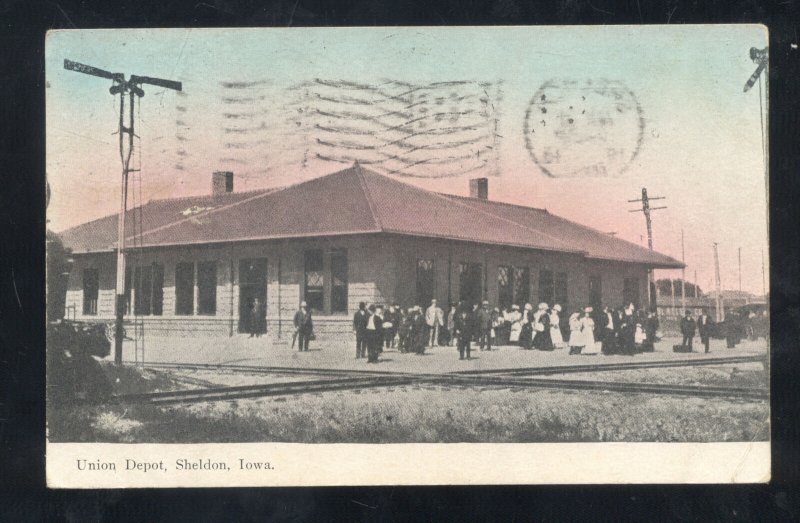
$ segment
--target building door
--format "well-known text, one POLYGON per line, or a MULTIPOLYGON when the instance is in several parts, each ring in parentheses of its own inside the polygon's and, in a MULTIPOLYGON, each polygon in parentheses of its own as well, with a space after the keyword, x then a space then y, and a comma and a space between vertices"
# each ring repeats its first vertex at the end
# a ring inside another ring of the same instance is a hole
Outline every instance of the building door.
POLYGON ((600 276, 589 276, 589 304, 597 311, 602 311, 602 280, 600 276))
POLYGON ((267 265, 267 258, 240 259, 239 268, 239 322, 238 331, 242 333, 251 332, 251 328, 260 333, 266 332, 267 265))
POLYGON ((477 263, 461 263, 459 267, 460 276, 459 281, 460 291, 459 295, 461 301, 471 306, 480 303, 482 298, 483 280, 483 269, 481 264, 477 263))

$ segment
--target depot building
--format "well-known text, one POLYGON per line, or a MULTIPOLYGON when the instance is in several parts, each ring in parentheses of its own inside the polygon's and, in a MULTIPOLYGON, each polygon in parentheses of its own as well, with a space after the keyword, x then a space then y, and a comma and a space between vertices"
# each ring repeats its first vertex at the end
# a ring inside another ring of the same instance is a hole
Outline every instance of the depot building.
MULTIPOLYGON (((677 260, 539 209, 488 200, 488 179, 470 180, 470 197, 431 192, 376 173, 355 164, 349 168, 287 187, 235 193, 233 172, 214 172, 210 195, 154 200, 126 213, 126 322, 137 321, 149 335, 202 336, 232 336, 248 330, 253 303, 257 298, 267 336, 291 336, 293 315, 302 300, 314 311, 315 333, 324 336, 351 331, 351 317, 360 302, 427 306, 434 297, 445 310, 450 302, 487 300, 494 306, 543 302, 561 304, 565 312, 591 305, 646 304, 648 269, 682 268, 677 260)), ((69 276, 65 316, 74 320, 113 322, 115 302, 117 215, 112 215, 63 231, 61 238, 75 260, 69 276)))

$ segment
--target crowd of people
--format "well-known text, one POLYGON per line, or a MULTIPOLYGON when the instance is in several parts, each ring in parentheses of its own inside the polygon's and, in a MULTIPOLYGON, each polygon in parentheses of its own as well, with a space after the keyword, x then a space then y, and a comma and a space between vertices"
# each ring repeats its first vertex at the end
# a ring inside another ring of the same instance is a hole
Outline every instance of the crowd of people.
POLYGON ((600 312, 589 306, 573 312, 566 321, 562 321, 562 305, 541 303, 535 309, 531 304, 513 305, 504 311, 497 307, 491 308, 488 301, 473 305, 463 302, 452 304, 446 314, 434 298, 426 310, 417 305, 404 310, 397 303, 387 307, 361 303, 353 319, 353 330, 356 336, 356 358, 366 358, 369 363, 377 362, 379 354, 386 348, 397 348, 400 353, 423 355, 428 348, 440 346, 457 346, 460 359, 470 359, 473 342, 482 351, 491 351, 493 346, 516 345, 526 350, 550 351, 561 348, 569 348, 569 354, 633 354, 652 350, 658 334, 659 322, 655 312, 637 311, 632 304, 615 310, 605 306, 600 312))
MULTIPOLYGON (((515 304, 502 311, 499 307, 491 308, 488 301, 473 305, 465 302, 453 303, 446 314, 434 298, 428 307, 413 306, 405 310, 395 303, 386 308, 382 305, 361 303, 353 318, 353 329, 356 339, 356 359, 366 358, 368 363, 377 363, 383 349, 397 349, 400 353, 423 355, 428 348, 440 346, 457 346, 460 359, 470 359, 473 342, 482 351, 491 351, 493 346, 516 345, 526 350, 551 351, 557 349, 569 349, 569 355, 633 355, 654 350, 654 343, 661 338, 659 319, 655 310, 637 310, 632 302, 615 310, 607 306, 600 309, 589 306, 571 313, 566 321, 562 321, 563 307, 559 304, 540 303, 535 309, 529 302, 522 307, 515 304)), ((691 310, 687 310, 680 323, 683 347, 691 351, 694 335, 699 332, 701 342, 708 353, 714 323, 704 310, 695 318, 691 310)), ((306 351, 313 336, 313 323, 311 314, 304 301, 294 317, 295 337, 300 351, 306 351)), ((729 347, 735 346, 741 338, 729 327, 725 334, 729 347)))

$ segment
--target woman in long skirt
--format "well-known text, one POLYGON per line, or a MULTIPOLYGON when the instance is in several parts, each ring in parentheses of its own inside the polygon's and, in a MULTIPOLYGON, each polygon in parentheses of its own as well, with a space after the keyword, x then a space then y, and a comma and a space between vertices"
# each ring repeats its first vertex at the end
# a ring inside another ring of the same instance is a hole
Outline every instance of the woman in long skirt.
POLYGON ((521 323, 522 327, 520 332, 519 341, 520 346, 527 350, 532 349, 533 333, 533 323, 532 306, 529 304, 525 304, 525 309, 522 315, 521 323))
POLYGON ((564 343, 561 330, 559 313, 560 313, 562 309, 560 305, 556 304, 553 308, 550 315, 550 329, 552 343, 555 348, 563 348, 564 343))
POLYGON ((519 344, 519 341, 522 328, 522 324, 521 322, 522 316, 519 310, 519 306, 515 304, 511 307, 511 311, 507 316, 507 320, 510 324, 509 339, 509 344, 519 344))
POLYGON ((548 313, 547 310, 548 307, 546 303, 540 303, 536 312, 532 316, 533 338, 532 342, 534 349, 543 350, 546 348, 545 336, 549 337, 549 329, 546 321, 548 313))
POLYGON ((579 312, 575 312, 570 316, 569 321, 570 333, 569 338, 570 354, 580 354, 584 346, 583 336, 581 330, 581 320, 579 312))
POLYGON ((582 354, 591 355, 597 355, 600 351, 595 341, 594 330, 594 321, 591 316, 592 309, 591 307, 587 307, 581 320, 581 330, 585 346, 582 354))

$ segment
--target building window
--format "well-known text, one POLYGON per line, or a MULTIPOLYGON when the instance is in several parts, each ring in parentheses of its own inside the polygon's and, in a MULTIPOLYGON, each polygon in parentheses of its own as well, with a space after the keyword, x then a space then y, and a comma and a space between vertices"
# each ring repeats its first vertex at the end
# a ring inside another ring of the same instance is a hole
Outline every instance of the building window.
POLYGON ((589 304, 599 311, 602 306, 602 281, 600 276, 591 276, 589 279, 589 304))
POLYGON ((567 273, 563 272, 555 273, 549 270, 542 270, 539 274, 539 301, 550 305, 559 304, 566 304, 568 301, 568 280, 567 273))
POLYGON ((568 303, 568 280, 567 273, 563 272, 560 272, 555 274, 555 280, 554 299, 551 305, 558 304, 564 305, 568 303))
POLYGON ((640 304, 639 289, 639 282, 637 278, 625 278, 623 286, 623 305, 626 306, 632 302, 637 310, 640 304))
POLYGON ((459 297, 461 301, 471 306, 480 303, 483 295, 483 268, 482 264, 476 263, 470 263, 462 262, 459 266, 459 297))
POLYGON ((199 262, 197 265, 198 305, 198 314, 203 315, 216 315, 216 309, 217 271, 216 262, 212 261, 208 262, 199 262))
POLYGON ((554 297, 554 287, 555 287, 553 271, 547 270, 541 270, 539 273, 539 301, 550 304, 554 297))
POLYGON ((513 295, 514 291, 512 279, 512 269, 508 266, 498 266, 497 282, 498 286, 498 306, 504 310, 510 307, 513 302, 513 295))
POLYGON ((323 251, 320 249, 306 250, 304 263, 305 271, 305 285, 304 300, 310 310, 324 311, 324 272, 323 251))
POLYGON ((163 266, 154 263, 148 266, 142 266, 134 268, 133 277, 134 301, 134 314, 139 315, 162 315, 163 311, 163 266))
POLYGON ((331 273, 331 312, 347 312, 348 292, 348 266, 347 251, 344 249, 334 249, 331 253, 331 259, 330 263, 331 273))
POLYGON ((84 269, 83 274, 83 315, 96 315, 98 310, 99 282, 99 273, 97 269, 84 269))
POLYGON ((192 315, 194 311, 194 264, 190 262, 181 262, 176 265, 175 274, 175 291, 176 295, 175 310, 175 315, 192 315))
POLYGON ((424 307, 431 304, 434 294, 434 285, 435 281, 434 274, 434 261, 431 259, 418 259, 416 267, 416 303, 424 307))
POLYGON ((514 295, 513 302, 521 307, 528 303, 530 298, 530 270, 526 267, 513 267, 513 287, 514 295))

